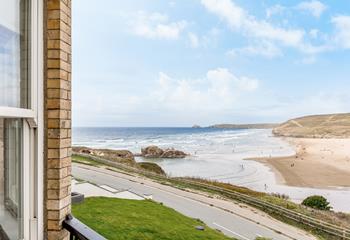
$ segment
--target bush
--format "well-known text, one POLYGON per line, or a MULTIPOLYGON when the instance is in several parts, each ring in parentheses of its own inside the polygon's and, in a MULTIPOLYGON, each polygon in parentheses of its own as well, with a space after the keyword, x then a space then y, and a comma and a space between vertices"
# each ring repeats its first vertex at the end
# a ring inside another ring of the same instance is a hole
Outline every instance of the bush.
POLYGON ((302 205, 316 209, 321 210, 329 210, 333 207, 329 206, 330 203, 327 200, 327 199, 322 196, 318 196, 316 195, 314 196, 307 197, 304 201, 303 199, 302 205))
POLYGON ((291 198, 289 196, 285 194, 275 193, 271 193, 271 196, 279 198, 284 200, 288 200, 291 198))
POLYGON ((136 163, 137 167, 138 167, 144 170, 154 173, 159 174, 165 176, 166 174, 162 168, 158 165, 156 163, 148 162, 138 162, 140 163, 136 163))

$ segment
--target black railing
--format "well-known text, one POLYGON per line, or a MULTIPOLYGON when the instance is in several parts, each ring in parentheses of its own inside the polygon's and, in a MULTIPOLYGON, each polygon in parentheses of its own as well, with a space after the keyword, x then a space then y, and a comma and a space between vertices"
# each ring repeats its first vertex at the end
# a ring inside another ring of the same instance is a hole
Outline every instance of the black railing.
POLYGON ((71 215, 68 215, 64 221, 63 222, 63 226, 70 234, 70 240, 105 240, 107 239, 103 237, 87 226, 71 215))

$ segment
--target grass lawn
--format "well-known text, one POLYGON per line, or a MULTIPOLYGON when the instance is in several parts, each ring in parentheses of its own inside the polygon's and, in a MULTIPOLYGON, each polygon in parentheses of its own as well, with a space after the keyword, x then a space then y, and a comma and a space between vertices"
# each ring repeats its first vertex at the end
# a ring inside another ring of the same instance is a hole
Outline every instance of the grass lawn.
POLYGON ((200 240, 227 240, 232 239, 225 236, 221 233, 206 226, 205 231, 199 231, 194 228, 199 225, 205 226, 202 222, 185 216, 172 209, 155 202, 147 200, 143 201, 129 200, 111 198, 97 197, 92 198, 86 198, 82 204, 76 204, 72 206, 73 215, 87 225, 109 240, 200 240))
MULTIPOLYGON (((331 224, 349 228, 350 220, 350 214, 344 213, 340 213, 329 211, 317 211, 313 209, 306 208, 299 204, 294 203, 289 200, 284 199, 261 192, 254 191, 247 188, 236 186, 230 184, 202 179, 194 178, 184 178, 186 180, 190 180, 196 182, 203 183, 224 189, 240 193, 280 206, 320 220, 327 222, 331 224)), ((271 212, 267 209, 260 209, 266 212, 276 219, 289 224, 305 230, 321 239, 335 240, 338 238, 323 232, 300 223, 298 223, 282 216, 271 212)), ((174 182, 171 180, 176 178, 167 178, 166 181, 157 178, 156 181, 167 184, 172 183, 172 186, 182 189, 186 188, 208 192, 212 194, 217 194, 222 195, 222 193, 198 186, 184 182, 180 183, 178 181, 174 182)), ((94 166, 104 166, 90 158, 73 155, 73 161, 76 162, 94 166)), ((116 171, 113 167, 109 170, 116 171)), ((146 177, 151 178, 147 174, 146 177)), ((178 178, 176 179, 181 180, 182 178, 178 178)), ((129 171, 133 173, 133 170, 129 171)))

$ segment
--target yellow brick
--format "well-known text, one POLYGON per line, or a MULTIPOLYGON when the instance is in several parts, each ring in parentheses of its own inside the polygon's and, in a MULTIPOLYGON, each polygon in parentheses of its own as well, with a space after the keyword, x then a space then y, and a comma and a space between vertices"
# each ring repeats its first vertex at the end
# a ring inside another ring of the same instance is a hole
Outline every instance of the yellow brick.
MULTIPOLYGON (((55 110, 48 110, 48 118, 53 119, 66 119, 70 120, 70 111, 66 110, 61 110, 57 109, 55 110)), ((65 138, 68 136, 66 135, 64 138, 65 138)))
POLYGON ((48 148, 60 148, 60 146, 61 140, 59 139, 48 139, 48 148))
POLYGON ((47 92, 47 97, 51 99, 53 99, 60 98, 61 96, 61 90, 59 89, 48 89, 47 92))
POLYGON ((61 41, 59 40, 49 40, 48 39, 47 44, 48 49, 60 49, 61 43, 61 41))
POLYGON ((52 78, 56 79, 57 77, 59 80, 60 76, 60 70, 58 69, 49 69, 47 72, 48 78, 52 78))
MULTIPOLYGON (((51 220, 55 220, 59 219, 60 215, 60 211, 56 210, 57 211, 51 210, 47 212, 48 219, 51 220)), ((50 189, 49 191, 51 191, 50 189)))
POLYGON ((48 222, 47 226, 48 230, 61 230, 61 228, 60 221, 56 220, 48 220, 48 222))
POLYGON ((58 50, 48 50, 47 53, 47 57, 50 59, 60 59, 60 51, 58 50))
POLYGON ((59 10, 61 6, 61 1, 59 0, 48 0, 47 3, 47 9, 50 10, 59 10))
POLYGON ((47 32, 47 36, 49 40, 60 40, 61 38, 60 30, 56 29, 58 30, 48 30, 47 32))
POLYGON ((65 138, 70 137, 70 131, 72 130, 64 129, 48 129, 48 138, 65 138))
POLYGON ((48 79, 47 82, 47 88, 52 88, 50 89, 57 88, 61 88, 61 83, 60 79, 48 79))
POLYGON ((60 210, 60 200, 47 200, 47 204, 46 202, 47 208, 49 210, 60 210))
POLYGON ((60 231, 48 231, 47 240, 69 240, 69 233, 65 230, 64 229, 60 231))
POLYGON ((47 128, 46 132, 47 139, 46 144, 47 148, 47 161, 46 184, 47 188, 46 195, 47 200, 46 205, 47 210, 46 215, 47 236, 48 240, 68 240, 68 233, 62 230, 61 224, 66 215, 71 212, 71 198, 70 194, 71 190, 71 157, 72 152, 71 145, 71 64, 71 0, 47 0, 47 18, 46 22, 47 30, 47 43, 46 47, 47 57, 46 65, 47 71, 46 89, 45 96, 47 97, 45 108, 46 106, 47 128))
POLYGON ((50 10, 52 11, 48 11, 47 15, 47 19, 58 19, 62 18, 62 15, 60 13, 62 12, 59 10, 50 10))
MULTIPOLYGON (((64 163, 65 159, 69 157, 70 157, 71 153, 70 155, 67 147, 66 149, 48 149, 48 158, 51 159, 59 159, 63 162, 58 162, 59 166, 65 166, 64 163)), ((70 162, 69 163, 70 165, 70 162)))
POLYGON ((47 28, 50 30, 56 29, 60 29, 61 21, 60 19, 49 19, 47 22, 47 28))

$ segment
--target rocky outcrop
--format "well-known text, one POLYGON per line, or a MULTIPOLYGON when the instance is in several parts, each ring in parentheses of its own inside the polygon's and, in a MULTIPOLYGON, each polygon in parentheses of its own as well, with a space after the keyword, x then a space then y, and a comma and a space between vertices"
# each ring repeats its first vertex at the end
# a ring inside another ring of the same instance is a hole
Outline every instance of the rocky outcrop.
POLYGON ((184 158, 188 155, 187 154, 181 151, 173 149, 168 149, 166 150, 165 150, 161 157, 162 158, 184 158))
POLYGON ((164 151, 160 148, 156 146, 147 146, 149 147, 143 148, 141 150, 141 156, 151 158, 159 158, 163 155, 164 151))
MULTIPOLYGON (((139 155, 135 155, 131 152, 127 150, 122 150, 100 149, 95 149, 84 147, 73 147, 73 152, 76 154, 81 154, 95 156, 102 158, 119 163, 133 167, 138 169, 165 176, 166 174, 165 172, 158 164, 149 162, 136 162, 134 156, 142 156, 142 154, 139 155)), ((151 151, 155 155, 159 154, 159 150, 163 154, 167 152, 160 149, 156 149, 152 148, 147 150, 151 151)), ((169 155, 175 155, 174 154, 169 155)), ((177 154, 180 155, 180 153, 177 154)))
POLYGON ((149 146, 145 148, 142 148, 141 151, 141 156, 147 158, 183 158, 187 156, 187 154, 182 151, 171 148, 165 149, 164 150, 156 146, 149 146))
POLYGON ((134 157, 133 153, 127 150, 121 150, 101 149, 95 149, 84 147, 73 147, 73 151, 77 153, 87 154, 100 157, 103 157, 109 160, 111 160, 119 163, 123 163, 131 165, 133 165, 136 163, 134 157))

